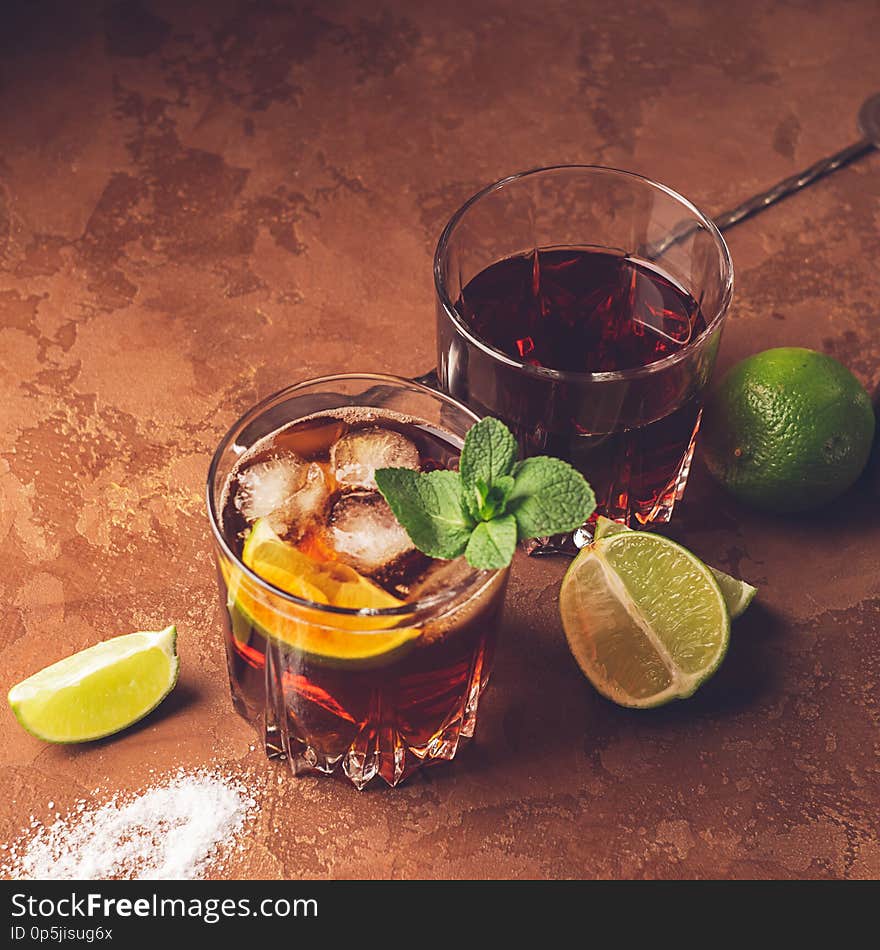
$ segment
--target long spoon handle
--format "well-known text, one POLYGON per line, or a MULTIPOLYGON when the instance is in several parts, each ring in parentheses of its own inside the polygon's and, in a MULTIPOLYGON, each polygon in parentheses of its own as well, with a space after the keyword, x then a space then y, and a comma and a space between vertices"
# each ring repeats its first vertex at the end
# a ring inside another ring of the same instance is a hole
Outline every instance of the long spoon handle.
POLYGON ((784 179, 762 193, 750 198, 735 208, 715 217, 714 222, 719 229, 723 231, 752 216, 780 200, 866 154, 875 147, 874 143, 866 138, 859 141, 822 160, 818 161, 801 172, 784 179))

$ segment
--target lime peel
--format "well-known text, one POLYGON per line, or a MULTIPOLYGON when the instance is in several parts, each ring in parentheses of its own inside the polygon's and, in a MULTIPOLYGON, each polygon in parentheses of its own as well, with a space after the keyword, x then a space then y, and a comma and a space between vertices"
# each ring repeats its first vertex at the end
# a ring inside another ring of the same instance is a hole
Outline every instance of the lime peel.
POLYGON ((703 458, 710 474, 739 501, 775 513, 801 512, 825 506, 852 486, 867 464, 875 434, 876 421, 870 395, 851 371, 830 355, 799 347, 779 347, 758 352, 737 363, 723 376, 705 405, 701 439, 703 458))

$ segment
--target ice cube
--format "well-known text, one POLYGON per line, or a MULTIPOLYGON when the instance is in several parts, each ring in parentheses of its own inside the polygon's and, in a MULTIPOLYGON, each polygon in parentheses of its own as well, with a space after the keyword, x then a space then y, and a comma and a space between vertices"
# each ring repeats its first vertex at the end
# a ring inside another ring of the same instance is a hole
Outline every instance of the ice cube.
POLYGON ((235 506, 249 523, 270 515, 284 506, 292 495, 303 485, 306 476, 307 464, 297 457, 290 455, 272 457, 253 464, 239 471, 237 478, 238 483, 235 499, 235 506))
POLYGON ((272 529, 282 535, 300 534, 307 524, 318 519, 323 513, 329 494, 324 473, 317 463, 308 463, 293 454, 284 454, 256 463, 238 472, 238 487, 235 497, 235 505, 250 524, 263 517, 267 518, 272 529))
POLYGON ((300 536, 310 524, 314 524, 323 520, 329 498, 329 490, 324 472, 319 464, 312 462, 307 465, 304 482, 289 498, 285 505, 270 516, 270 524, 277 533, 289 539, 294 539, 300 536))
POLYGON ((375 474, 376 468, 401 467, 416 470, 420 467, 419 453, 415 445, 398 431, 377 427, 353 430, 342 437, 331 447, 331 463, 337 481, 342 487, 373 490, 377 488, 375 474))
POLYGON ((405 530, 397 520, 384 498, 377 492, 351 492, 340 497, 332 509, 327 530, 327 541, 337 554, 340 560, 364 574, 376 574, 392 564, 405 554, 415 549, 405 530))

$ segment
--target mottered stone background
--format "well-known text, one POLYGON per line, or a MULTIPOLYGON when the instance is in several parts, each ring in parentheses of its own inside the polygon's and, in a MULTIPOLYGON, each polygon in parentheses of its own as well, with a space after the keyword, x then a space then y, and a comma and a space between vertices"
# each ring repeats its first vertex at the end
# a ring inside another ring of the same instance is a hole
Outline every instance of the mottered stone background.
MULTIPOLYGON (((229 704, 203 492, 210 453, 232 419, 259 397, 306 376, 356 369, 415 375, 434 363, 431 255, 441 226, 480 185, 527 166, 590 161, 625 167, 677 187, 712 214, 854 140, 856 108, 880 83, 880 9, 870 0, 800 3, 604 2, 190 2, 6 2, 0 42, 0 629, 2 690, 47 663, 110 635, 177 622, 183 666, 180 685, 159 711, 126 735, 80 748, 49 747, 23 733, 6 707, 0 713, 0 838, 14 840, 33 816, 44 820, 94 790, 138 789, 174 767, 216 762, 253 784, 262 809, 241 850, 219 873, 234 876, 395 876, 878 877, 880 498, 867 477, 831 510, 793 518, 760 518, 721 495, 698 465, 671 532, 709 561, 761 585, 760 599, 734 630, 730 655, 720 673, 691 701, 646 714, 615 708, 592 692, 566 651, 555 604, 565 562, 516 560, 495 678, 482 708, 478 740, 453 763, 395 790, 356 791, 330 780, 293 779, 263 755, 229 704)), ((872 389, 880 382, 880 160, 867 158, 728 234, 738 276, 720 366, 767 346, 798 343, 836 355, 872 389)))

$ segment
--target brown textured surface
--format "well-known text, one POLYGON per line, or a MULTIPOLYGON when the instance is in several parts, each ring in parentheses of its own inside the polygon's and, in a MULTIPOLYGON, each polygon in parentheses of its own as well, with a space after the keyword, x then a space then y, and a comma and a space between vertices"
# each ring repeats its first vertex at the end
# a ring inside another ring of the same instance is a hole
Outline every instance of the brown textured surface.
MULTIPOLYGON (((517 560, 496 676, 483 706, 478 741, 454 763, 398 789, 357 792, 330 780, 293 780, 263 758, 229 704, 201 490, 210 453, 227 424, 258 397, 310 374, 357 369, 417 374, 434 362, 430 253, 443 221, 478 185, 537 164, 585 160, 627 167, 671 184, 714 213, 851 141, 859 102, 880 86, 877 3, 509 2, 284 3, 280 2, 7 3, 0 47, 0 532, 5 560, 0 585, 3 690, 36 668, 112 634, 179 623, 183 679, 167 704, 133 733, 85 748, 48 747, 22 733, 7 708, 0 715, 3 779, 1 839, 14 839, 32 814, 44 818, 94 787, 141 787, 155 771, 215 759, 259 782, 261 818, 227 874, 245 876, 597 876, 878 877, 880 609, 877 563, 880 503, 864 483, 826 515, 764 522, 720 495, 698 467, 672 531, 711 562, 761 584, 760 601, 736 627, 730 655, 720 674, 691 702, 643 715, 615 708, 594 695, 567 654, 555 610, 561 562, 517 560)), ((872 156, 729 234, 738 282, 721 365, 768 346, 801 343, 839 356, 872 388, 879 383, 880 156, 872 156)))

